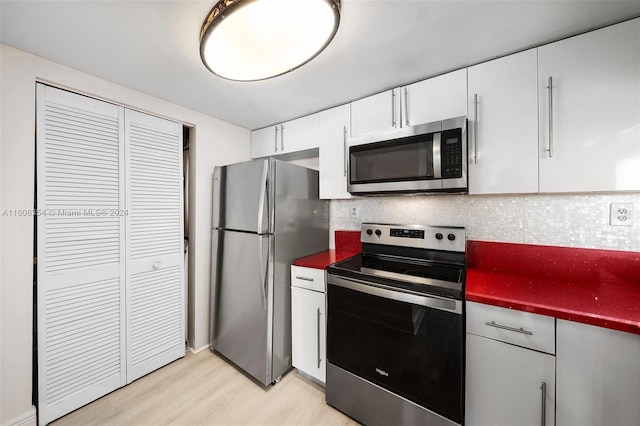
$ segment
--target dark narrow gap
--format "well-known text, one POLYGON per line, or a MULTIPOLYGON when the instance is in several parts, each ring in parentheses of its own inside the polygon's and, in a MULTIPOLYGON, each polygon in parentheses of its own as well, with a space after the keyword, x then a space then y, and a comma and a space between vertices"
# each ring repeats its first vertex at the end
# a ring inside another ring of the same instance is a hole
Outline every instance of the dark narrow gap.
POLYGON ((189 155, 191 128, 183 125, 183 213, 184 247, 184 304, 184 331, 185 347, 188 347, 189 325, 188 321, 189 317, 189 286, 188 282, 189 270, 189 263, 188 259, 190 255, 189 248, 189 187, 190 183, 189 178, 189 155))
MULTIPOLYGON (((38 263, 37 254, 37 220, 38 216, 37 190, 37 178, 38 174, 37 165, 37 128, 38 122, 34 130, 34 176, 34 192, 33 207, 35 214, 33 216, 33 275, 32 290, 33 294, 32 315, 32 404, 38 409, 38 322, 37 285, 38 281, 37 268, 38 263)), ((39 425, 39 410, 36 408, 36 420, 39 425)), ((36 109, 37 107, 37 99, 36 101, 36 109)))

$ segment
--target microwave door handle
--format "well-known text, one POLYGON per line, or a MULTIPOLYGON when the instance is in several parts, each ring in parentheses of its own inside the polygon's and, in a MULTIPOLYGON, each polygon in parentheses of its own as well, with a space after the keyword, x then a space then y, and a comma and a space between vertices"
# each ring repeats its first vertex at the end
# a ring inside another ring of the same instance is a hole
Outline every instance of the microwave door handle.
POLYGON ((442 179, 441 158, 441 133, 433 133, 433 159, 434 179, 442 179))

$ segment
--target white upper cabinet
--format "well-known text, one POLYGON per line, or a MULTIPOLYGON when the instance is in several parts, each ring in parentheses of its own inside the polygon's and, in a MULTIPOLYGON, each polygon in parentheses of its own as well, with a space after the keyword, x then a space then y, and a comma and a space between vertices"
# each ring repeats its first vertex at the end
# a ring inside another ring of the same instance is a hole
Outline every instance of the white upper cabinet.
POLYGON ((318 112, 310 115, 296 119, 280 124, 253 131, 251 134, 251 158, 259 158, 268 156, 292 154, 311 149, 317 149, 319 145, 319 133, 318 112))
POLYGON ((279 137, 280 125, 274 125, 276 126, 271 126, 257 130, 252 131, 251 134, 250 151, 252 159, 274 155, 278 152, 275 151, 279 149, 279 137))
POLYGON ((540 192, 565 192, 631 190, 640 190, 640 19, 635 19, 624 23, 540 47, 538 53, 539 57, 540 177, 540 192))
POLYGON ((467 116, 467 69, 456 71, 387 91, 355 101, 351 103, 351 133, 352 137, 441 120, 461 116, 467 116))
POLYGON ((367 134, 372 133, 395 129, 401 127, 400 118, 400 89, 396 88, 355 101, 351 102, 351 136, 355 137, 367 134))
POLYGON ((319 146, 319 128, 318 113, 314 113, 294 120, 287 121, 280 126, 280 139, 279 154, 286 154, 320 147, 319 146))
POLYGON ((474 66, 468 69, 468 99, 469 121, 468 125, 469 161, 469 194, 521 193, 534 193, 538 191, 538 178, 537 53, 536 48, 474 66))
POLYGON ((333 199, 352 198, 347 189, 347 139, 350 129, 350 106, 347 104, 319 112, 319 132, 320 136, 319 157, 319 190, 321 199, 333 199))
POLYGON ((408 85, 401 88, 402 127, 406 127, 456 117, 467 115, 467 69, 462 69, 408 85))

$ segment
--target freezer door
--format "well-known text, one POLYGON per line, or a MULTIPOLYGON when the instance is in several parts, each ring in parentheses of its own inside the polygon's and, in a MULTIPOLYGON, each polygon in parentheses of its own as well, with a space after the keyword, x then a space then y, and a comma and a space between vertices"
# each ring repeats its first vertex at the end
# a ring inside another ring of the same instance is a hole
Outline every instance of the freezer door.
POLYGON ((212 230, 212 301, 211 348, 218 352, 266 386, 272 382, 272 346, 273 268, 271 259, 273 236, 230 231, 212 230))
POLYGON ((269 178, 272 160, 268 159, 263 159, 214 168, 213 193, 213 229, 237 230, 265 234, 271 232, 270 217, 269 178))

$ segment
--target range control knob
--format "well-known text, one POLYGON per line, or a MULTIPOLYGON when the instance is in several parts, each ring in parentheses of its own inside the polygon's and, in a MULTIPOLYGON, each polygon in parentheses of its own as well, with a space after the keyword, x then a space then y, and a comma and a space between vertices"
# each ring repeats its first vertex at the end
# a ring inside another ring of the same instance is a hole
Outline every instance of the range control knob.
POLYGON ((436 232, 435 237, 438 240, 442 240, 443 238, 443 234, 441 233, 437 233, 436 232))
POLYGON ((366 232, 368 236, 369 234, 369 236, 373 234, 373 231, 371 229, 367 229, 366 232))
POLYGON ((456 237, 454 234, 450 233, 447 237, 449 241, 454 241, 456 237))
POLYGON ((378 228, 375 232, 375 234, 379 237, 381 236, 381 232, 378 228))

